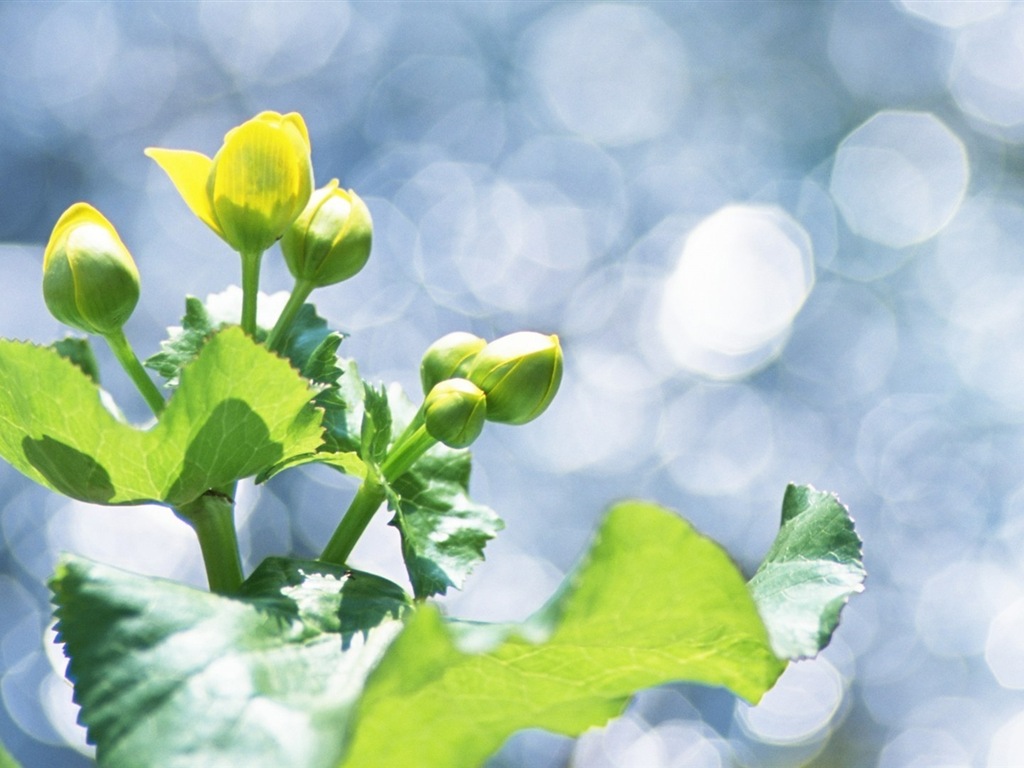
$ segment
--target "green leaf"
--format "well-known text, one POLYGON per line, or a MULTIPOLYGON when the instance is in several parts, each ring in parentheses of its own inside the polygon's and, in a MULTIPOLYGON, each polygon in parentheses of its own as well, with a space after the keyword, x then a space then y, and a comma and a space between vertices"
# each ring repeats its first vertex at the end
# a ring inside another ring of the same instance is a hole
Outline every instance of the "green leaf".
POLYGON ((168 581, 134 575, 77 558, 65 558, 51 583, 56 607, 58 637, 70 659, 68 671, 90 740, 97 745, 98 762, 108 768, 146 766, 185 767, 316 768, 336 765, 345 746, 346 727, 367 675, 399 631, 410 602, 399 587, 378 577, 316 562, 268 559, 248 579, 237 597, 221 597, 168 581))
MULTIPOLYGON (((323 450, 329 452, 360 452, 362 445, 361 437, 364 407, 365 386, 354 360, 338 359, 336 363, 339 373, 333 384, 317 395, 316 405, 324 410, 324 424, 325 430, 323 450)), ((317 382, 324 382, 328 380, 322 373, 317 382)))
POLYGON ((207 490, 259 472, 294 455, 313 452, 321 443, 320 413, 308 405, 313 392, 287 363, 257 345, 235 326, 215 334, 181 376, 181 382, 157 425, 147 432, 117 421, 101 404, 98 388, 78 368, 48 348, 0 339, 0 455, 20 471, 46 486, 80 500, 106 504, 131 504, 152 501, 178 505, 190 501, 207 490))
POLYGON ((838 623, 841 610, 853 593, 862 591, 865 574, 862 562, 862 544, 847 510, 833 494, 817 491, 811 486, 787 486, 783 504, 781 529, 770 551, 750 582, 750 588, 770 635, 774 651, 779 657, 794 659, 813 656, 828 643, 838 623))
MULTIPOLYGON (((186 297, 186 310, 180 326, 169 328, 169 338, 161 343, 161 351, 146 360, 144 364, 166 379, 168 387, 176 387, 181 369, 196 358, 203 346, 214 332, 228 326, 238 324, 241 294, 236 286, 209 296, 206 304, 194 297, 186 297)), ((314 305, 305 304, 299 310, 290 329, 281 341, 281 355, 290 361, 305 377, 323 384, 334 384, 340 374, 336 358, 337 348, 344 336, 329 329, 325 320, 317 314, 314 305)), ((256 333, 256 340, 262 342, 270 330, 259 327, 256 333)), ((267 302, 271 297, 261 293, 259 299, 267 302)))
POLYGON ((180 328, 169 328, 170 338, 161 343, 161 351, 147 359, 144 364, 167 380, 165 386, 172 388, 178 385, 181 370, 198 356, 199 352, 219 325, 212 318, 201 301, 189 295, 186 299, 186 311, 180 328))
POLYGON ((592 549, 552 602, 524 625, 503 628, 445 624, 437 610, 428 606, 417 611, 371 675, 359 708, 355 736, 343 765, 352 768, 369 765, 476 768, 516 730, 534 726, 573 736, 618 714, 636 690, 671 681, 690 681, 725 687, 754 702, 772 685, 786 665, 771 652, 766 631, 743 578, 726 553, 672 513, 649 503, 627 502, 614 507, 598 532, 592 549), (483 644, 493 646, 481 653, 466 648, 483 644))
POLYGON ((361 479, 367 476, 368 470, 367 465, 357 452, 317 452, 293 456, 273 466, 257 475, 256 482, 261 483, 287 469, 312 463, 320 463, 334 468, 345 474, 361 479))
POLYGON ((288 330, 281 340, 282 354, 301 370, 306 377, 322 383, 336 382, 340 372, 337 363, 336 353, 339 344, 344 339, 344 335, 330 330, 325 319, 318 315, 313 305, 308 303, 302 305, 288 330), (330 344, 323 346, 330 338, 330 344))
MULTIPOLYGON (((788 662, 776 656, 748 584, 725 552, 674 514, 653 504, 633 501, 614 506, 600 528, 589 552, 543 608, 522 624, 484 624, 445 620, 435 607, 424 603, 413 609, 399 587, 377 577, 322 563, 268 559, 233 597, 220 596, 72 558, 64 559, 53 582, 60 640, 65 641, 80 714, 104 766, 324 767, 477 768, 515 731, 534 726, 573 736, 618 714, 637 690, 675 680, 724 687, 753 702, 773 685, 788 662)), ((835 521, 848 517, 811 489, 789 489, 778 551, 835 552, 835 521), (792 523, 821 515, 832 524, 803 527, 795 550, 792 523)))
POLYGON ((378 389, 364 383, 363 414, 360 432, 360 454, 365 462, 378 465, 384 460, 392 438, 392 415, 388 403, 387 391, 382 387, 378 389))
POLYGON ((411 583, 418 598, 445 593, 449 587, 461 588, 465 580, 477 563, 483 560, 485 545, 505 526, 493 509, 470 500, 468 493, 471 458, 468 451, 451 449, 439 444, 433 448, 408 472, 392 484, 392 507, 396 512, 391 524, 398 528, 402 539, 403 555, 411 583))
POLYGON ((20 764, 10 754, 2 744, 0 744, 0 768, 21 768, 20 764))
POLYGON ((52 344, 52 348, 62 357, 70 361, 86 374, 94 383, 99 384, 100 380, 99 367, 88 339, 86 338, 67 337, 52 344))

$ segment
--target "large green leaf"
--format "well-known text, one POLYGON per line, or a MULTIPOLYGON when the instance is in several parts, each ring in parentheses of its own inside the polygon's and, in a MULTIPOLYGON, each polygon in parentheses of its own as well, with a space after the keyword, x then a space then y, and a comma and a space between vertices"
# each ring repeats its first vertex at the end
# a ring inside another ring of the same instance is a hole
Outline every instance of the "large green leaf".
POLYGON ((359 710, 357 730, 344 766, 476 768, 516 730, 535 726, 573 736, 618 714, 635 690, 670 681, 685 680, 726 687, 754 702, 772 685, 786 664, 772 653, 766 632, 742 576, 725 552, 675 515, 650 503, 626 502, 615 507, 604 522, 586 559, 567 579, 559 595, 526 625, 506 629, 504 639, 483 654, 459 649, 481 643, 481 628, 463 627, 454 635, 433 608, 418 611, 371 676, 359 710), (395 738, 394 726, 401 723, 402 738, 395 738))
POLYGON ((335 765, 345 747, 346 724, 369 671, 400 630, 409 602, 400 588, 380 577, 314 562, 268 559, 252 574, 237 597, 225 598, 164 580, 141 577, 74 557, 63 560, 51 584, 55 596, 58 636, 70 658, 68 675, 75 684, 75 698, 101 764, 108 767, 215 768, 310 768, 335 765))
MULTIPOLYGON (((53 582, 60 637, 65 642, 82 718, 105 765, 296 767, 476 768, 514 731, 532 726, 575 735, 618 714, 634 691, 669 681, 689 681, 724 687, 754 702, 772 685, 787 663, 776 656, 748 585, 725 551, 670 512, 647 502, 627 502, 612 508, 584 559, 546 606, 523 624, 492 625, 446 620, 428 603, 413 610, 399 588, 376 577, 316 563, 270 559, 253 574, 237 596, 223 597, 75 559, 65 560, 53 582)), ((814 560, 832 537, 830 526, 809 526, 798 538, 784 528, 778 549, 814 560)), ((787 522, 820 514, 811 489, 792 489, 787 496, 787 522)), ((802 625, 802 613, 777 613, 776 630, 790 620, 802 625)))
POLYGON ((769 633, 776 654, 784 658, 798 658, 812 656, 828 643, 838 623, 841 610, 852 594, 862 590, 865 573, 861 560, 862 544, 847 510, 833 494, 818 491, 811 487, 791 485, 786 490, 783 505, 781 529, 772 547, 750 582, 750 588, 769 633))
POLYGON ((254 474, 290 456, 314 451, 321 443, 320 413, 309 404, 314 393, 285 361, 266 351, 234 326, 212 336, 194 362, 183 371, 180 384, 157 425, 147 432, 118 421, 102 406, 97 386, 76 366, 49 348, 0 339, 0 456, 33 479, 68 496, 95 503, 128 504, 152 501, 177 505, 192 500, 206 490, 254 474))

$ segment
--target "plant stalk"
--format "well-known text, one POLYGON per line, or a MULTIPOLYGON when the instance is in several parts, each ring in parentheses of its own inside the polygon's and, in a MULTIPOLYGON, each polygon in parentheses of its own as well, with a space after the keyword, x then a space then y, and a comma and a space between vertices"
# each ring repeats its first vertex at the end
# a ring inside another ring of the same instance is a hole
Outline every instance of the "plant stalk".
POLYGON ((241 326, 248 335, 255 338, 260 265, 263 253, 241 253, 242 267, 242 278, 243 300, 241 320, 241 326))
POLYGON ((308 280, 298 279, 282 312, 266 340, 266 347, 272 351, 279 351, 279 346, 282 340, 286 335, 299 311, 316 286, 308 280))
MULTIPOLYGON (((320 557, 320 561, 343 565, 371 520, 386 498, 384 484, 369 473, 364 479, 350 505, 320 557)), ((410 434, 403 432, 404 439, 400 439, 392 448, 381 467, 381 473, 385 483, 393 482, 410 469, 415 462, 437 442, 427 431, 425 425, 421 425, 410 434)))
POLYGON ((419 458, 437 442, 428 432, 425 425, 421 423, 411 434, 403 433, 403 438, 394 444, 381 466, 381 473, 388 482, 392 482, 408 471, 419 458))
POLYGON ((385 499, 384 487, 374 478, 368 475, 363 481, 345 514, 319 558, 323 562, 344 565, 358 540, 385 499))
POLYGON ((219 594, 234 594, 244 581, 234 520, 233 500, 214 490, 176 509, 176 513, 193 527, 198 537, 208 581, 210 591, 219 594))
POLYGON ((119 363, 132 380, 153 412, 158 418, 166 404, 163 396, 158 388, 152 381, 135 354, 122 329, 118 329, 105 337, 119 363))

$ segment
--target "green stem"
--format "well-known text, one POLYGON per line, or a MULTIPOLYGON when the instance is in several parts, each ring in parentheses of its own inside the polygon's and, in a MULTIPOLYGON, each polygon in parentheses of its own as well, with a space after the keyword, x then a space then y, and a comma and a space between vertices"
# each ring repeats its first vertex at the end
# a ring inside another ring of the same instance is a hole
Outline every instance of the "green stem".
POLYGON ((323 562, 344 565, 358 540, 364 532, 370 521, 385 499, 384 487, 374 478, 367 476, 363 481, 345 514, 319 558, 323 562))
MULTIPOLYGON (((343 565, 374 515, 386 498, 384 486, 376 477, 369 474, 364 479, 350 505, 320 557, 321 561, 343 565)), ((385 482, 392 482, 406 472, 436 442, 422 425, 404 439, 400 439, 392 448, 381 467, 381 473, 385 482)))
POLYGON ((437 442, 428 432, 425 425, 421 424, 411 435, 393 445, 381 467, 381 471, 384 477, 388 482, 392 482, 409 470, 418 459, 437 442))
POLYGON ((310 281, 298 279, 282 312, 266 340, 266 347, 272 351, 279 351, 279 346, 305 301, 316 286, 310 281))
POLYGON ((211 592, 222 594, 234 594, 242 584, 243 576, 234 519, 233 501, 217 492, 208 492, 195 500, 178 508, 175 512, 193 527, 198 538, 211 592))
POLYGON ((255 337, 260 264, 263 252, 254 253, 242 253, 242 278, 243 300, 241 323, 243 329, 250 337, 255 337))
POLYGON ((105 337, 119 363, 133 381, 156 417, 160 415, 165 406, 165 400, 160 391, 150 378, 135 354, 122 329, 118 329, 105 337))

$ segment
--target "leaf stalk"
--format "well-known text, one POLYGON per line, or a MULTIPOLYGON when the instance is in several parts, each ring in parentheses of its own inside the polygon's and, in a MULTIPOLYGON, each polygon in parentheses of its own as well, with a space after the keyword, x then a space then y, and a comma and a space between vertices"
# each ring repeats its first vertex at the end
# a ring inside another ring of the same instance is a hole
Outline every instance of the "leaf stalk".
POLYGON ((364 479, 350 505, 320 557, 321 561, 340 565, 344 564, 367 527, 372 518, 386 498, 385 484, 392 482, 408 471, 419 458, 437 442, 427 431, 423 423, 411 433, 407 430, 393 447, 381 466, 379 478, 371 469, 364 479))
POLYGON ((282 341, 286 335, 303 304, 316 286, 308 280, 298 279, 281 314, 267 338, 265 346, 272 351, 278 351, 282 341))
POLYGON ((155 416, 159 417, 165 407, 166 403, 162 394, 146 372, 127 339, 122 328, 104 336, 119 363, 132 380, 153 412, 155 416))

